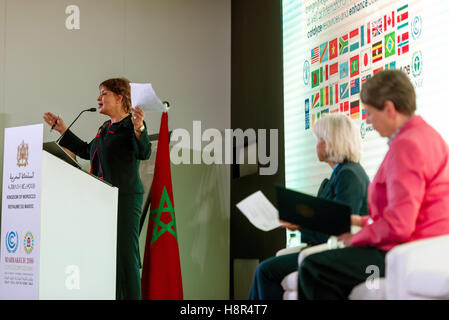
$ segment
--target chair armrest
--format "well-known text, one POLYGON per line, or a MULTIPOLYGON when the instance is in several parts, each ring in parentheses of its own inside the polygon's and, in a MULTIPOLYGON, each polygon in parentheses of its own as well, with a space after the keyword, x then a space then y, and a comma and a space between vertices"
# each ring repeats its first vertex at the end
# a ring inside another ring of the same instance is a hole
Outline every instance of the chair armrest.
POLYGON ((306 243, 302 243, 299 245, 294 247, 281 249, 278 252, 277 250, 276 256, 286 255, 287 254, 295 253, 300 251, 308 245, 306 243))
POLYGON ((449 235, 448 235, 410 242, 396 246, 386 254, 386 299, 408 299, 449 298, 449 287, 444 285, 449 283, 449 256, 446 254, 449 250, 449 235))

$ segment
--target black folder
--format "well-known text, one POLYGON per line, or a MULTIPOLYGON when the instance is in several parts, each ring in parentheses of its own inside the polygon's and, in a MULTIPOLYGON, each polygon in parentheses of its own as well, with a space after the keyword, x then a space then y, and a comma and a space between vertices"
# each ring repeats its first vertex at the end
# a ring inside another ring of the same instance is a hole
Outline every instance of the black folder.
POLYGON ((339 235, 343 233, 350 232, 350 225, 351 207, 340 202, 316 197, 299 192, 287 189, 279 185, 275 185, 277 200, 277 205, 280 219, 300 226, 307 229, 324 233, 330 235, 339 235))

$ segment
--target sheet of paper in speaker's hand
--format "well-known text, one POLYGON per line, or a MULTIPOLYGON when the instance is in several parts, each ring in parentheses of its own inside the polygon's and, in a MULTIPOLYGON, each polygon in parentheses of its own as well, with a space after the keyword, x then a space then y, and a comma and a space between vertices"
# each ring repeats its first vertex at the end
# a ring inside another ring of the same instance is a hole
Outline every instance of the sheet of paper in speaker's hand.
POLYGON ((274 229, 280 226, 278 209, 277 210, 261 191, 258 191, 236 204, 238 208, 249 220, 253 225, 260 229, 264 231, 269 231, 274 229))
POLYGON ((131 99, 132 107, 138 106, 145 112, 150 111, 154 111, 165 112, 169 110, 160 100, 156 95, 155 91, 150 83, 130 83, 131 91, 131 99))

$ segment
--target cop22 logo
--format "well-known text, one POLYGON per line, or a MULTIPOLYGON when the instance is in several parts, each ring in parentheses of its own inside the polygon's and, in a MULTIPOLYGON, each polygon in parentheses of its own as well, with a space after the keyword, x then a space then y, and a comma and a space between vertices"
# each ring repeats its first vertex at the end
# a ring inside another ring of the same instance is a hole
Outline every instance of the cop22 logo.
POLYGON ((11 231, 6 234, 6 239, 5 243, 8 253, 15 253, 17 250, 19 243, 18 237, 18 233, 13 231, 11 231))

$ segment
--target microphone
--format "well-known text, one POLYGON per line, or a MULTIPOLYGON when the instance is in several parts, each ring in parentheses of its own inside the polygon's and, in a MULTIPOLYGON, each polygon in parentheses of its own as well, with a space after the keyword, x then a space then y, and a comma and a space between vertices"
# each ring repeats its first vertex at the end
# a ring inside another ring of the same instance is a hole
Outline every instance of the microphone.
POLYGON ((83 113, 88 111, 91 112, 96 112, 97 109, 95 108, 88 108, 90 109, 86 109, 80 112, 79 114, 72 123, 68 126, 66 130, 56 141, 57 144, 62 138, 65 134, 76 121, 81 115, 83 113))

